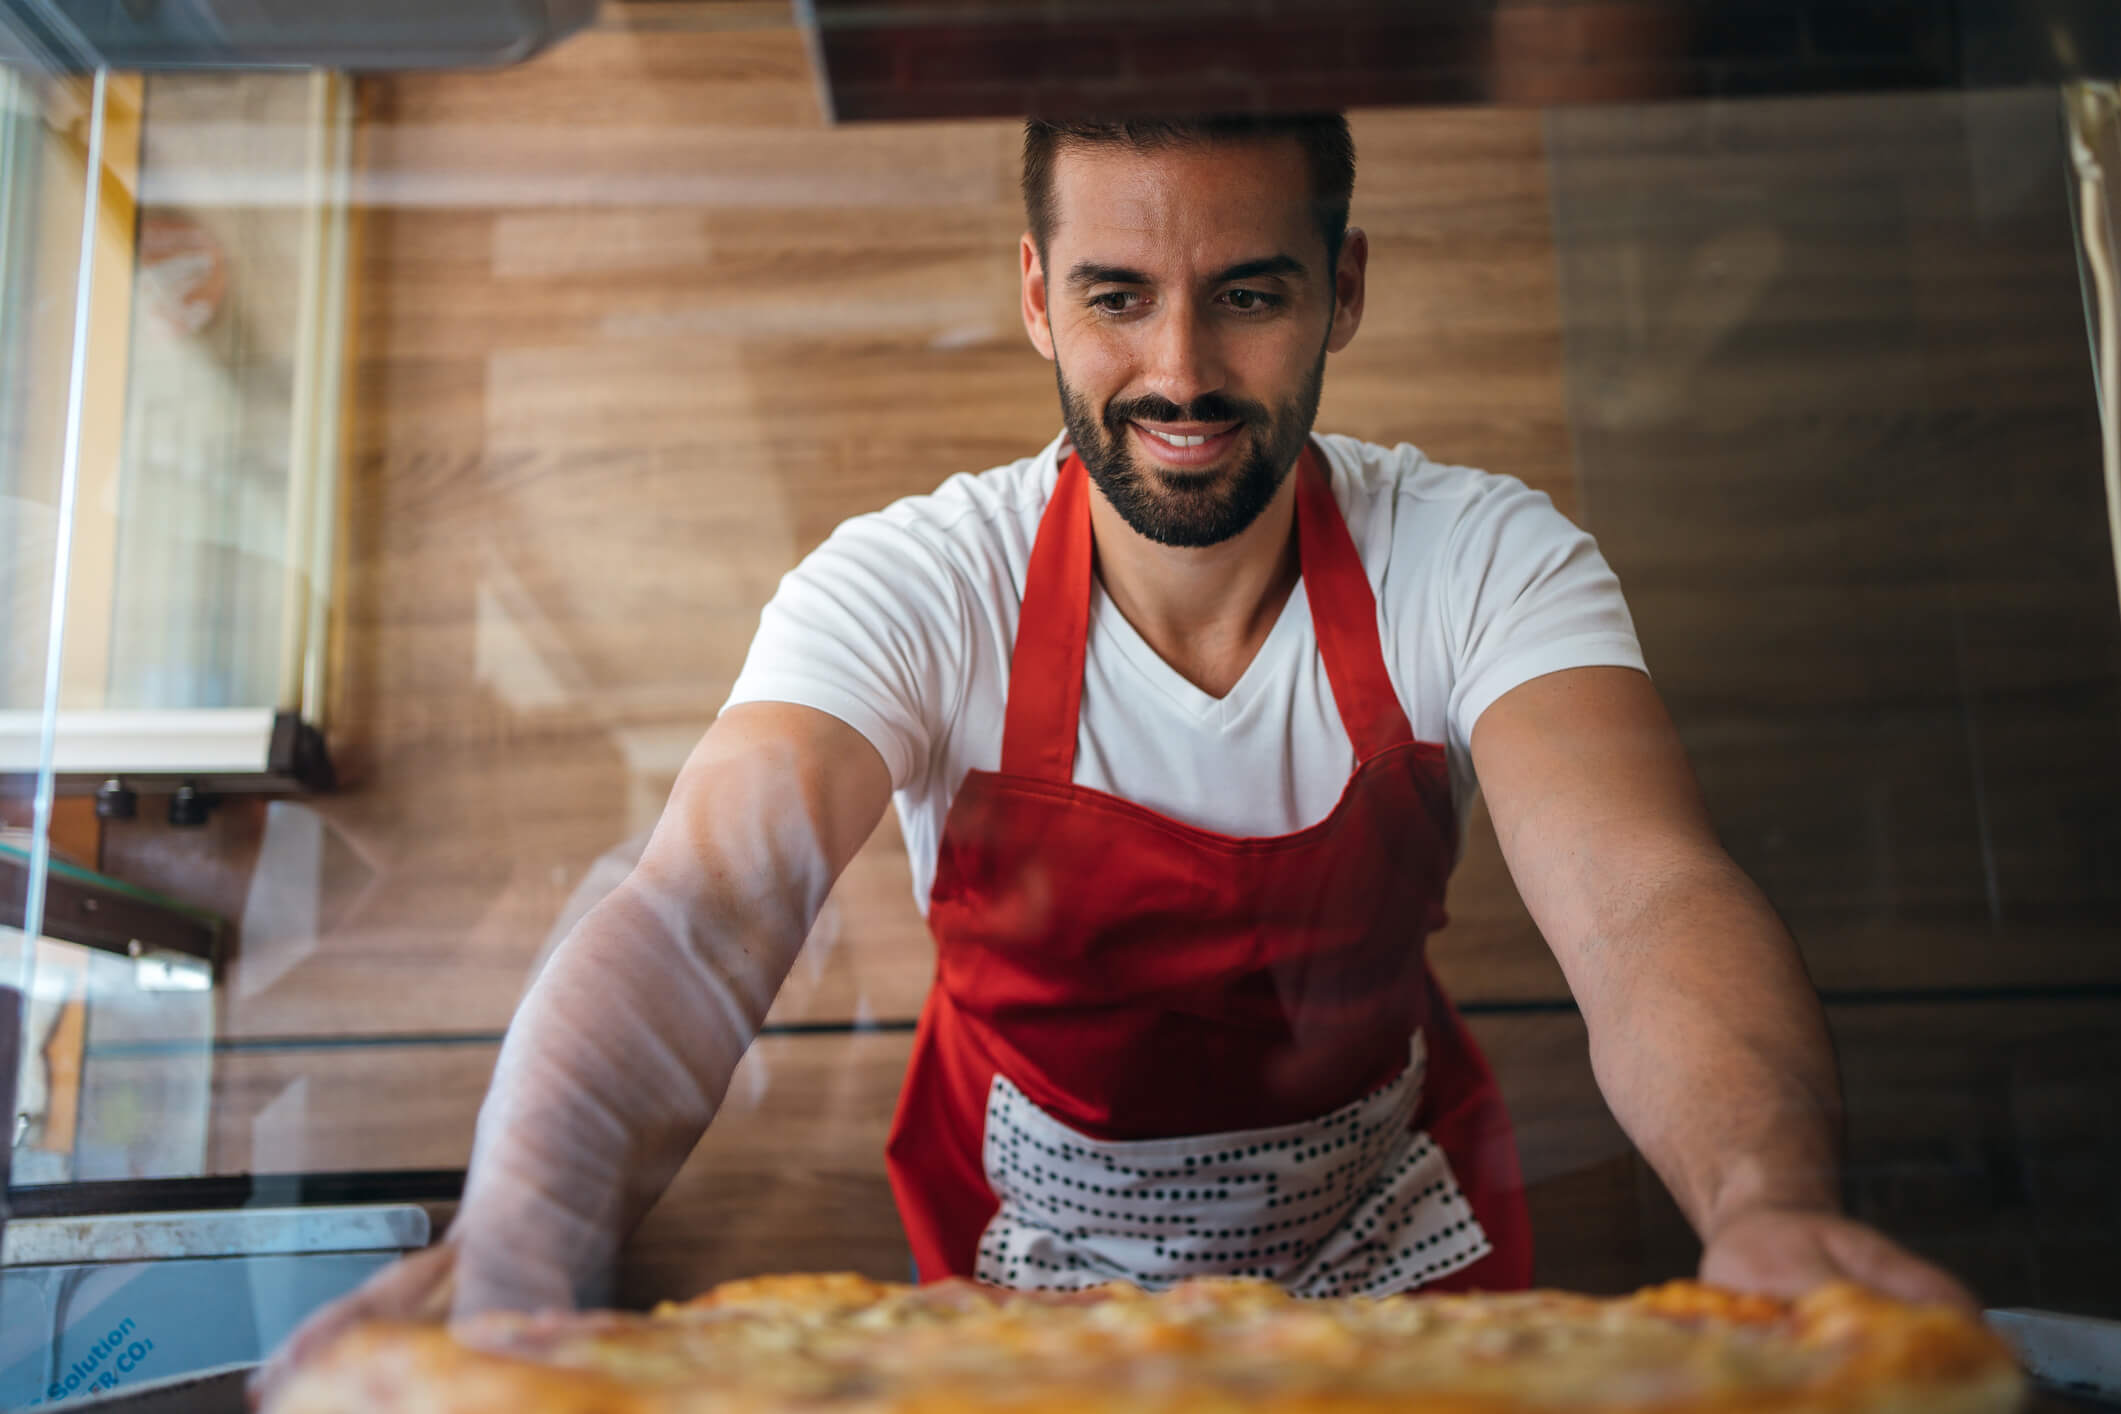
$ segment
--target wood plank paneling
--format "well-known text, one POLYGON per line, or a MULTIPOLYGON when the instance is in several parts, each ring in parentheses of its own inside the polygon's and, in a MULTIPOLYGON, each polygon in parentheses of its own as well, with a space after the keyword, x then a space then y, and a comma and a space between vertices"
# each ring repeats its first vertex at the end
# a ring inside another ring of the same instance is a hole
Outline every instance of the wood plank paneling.
POLYGON ((1918 1250, 1965 1274, 1988 1301, 2121 1315, 2121 1294, 2112 1279, 2121 1250, 2121 1102, 2110 1080, 2121 1073, 2121 1003, 2090 1002, 1846 1009, 1833 1017, 1848 1099, 1850 1167, 1845 1186, 1851 1213, 1891 1229, 1918 1250))
MULTIPOLYGON (((1050 372, 1020 341, 1015 304, 1014 124, 822 129, 792 30, 702 34, 658 25, 656 6, 614 6, 596 32, 506 74, 397 75, 361 87, 365 166, 343 652, 330 729, 346 788, 312 800, 230 803, 203 832, 171 833, 153 800, 105 841, 112 870, 213 907, 245 925, 222 991, 222 1035, 242 1038, 498 1032, 551 938, 621 869, 732 679, 775 579, 847 516, 1035 449, 1057 425, 1050 372)), ((2121 982, 2121 658, 2091 466, 2088 385, 2053 149, 2038 146, 2038 96, 1620 109, 1359 114, 1356 216, 1374 242, 1366 328, 1329 369, 1320 425, 1519 475, 1589 522, 1615 563, 1727 841, 1787 914, 1823 987, 1850 992, 2121 982)), ((2094 1079, 2116 1072, 2110 1003, 1833 1008, 1849 1082, 1854 1209, 1973 1278, 1989 1297, 2111 1309, 2117 1123, 2094 1079)), ((633 1246, 625 1290, 638 1301, 772 1266, 904 1271, 880 1155, 906 1035, 768 1037, 745 1063, 728 1110, 633 1246)), ((1595 1093, 1577 1018, 1552 1012, 1477 1019, 1519 1121, 1546 1282, 1612 1291, 1692 1266, 1692 1238, 1595 1093)), ((211 1156, 215 1166, 387 1167, 462 1162, 490 1047, 355 1047, 221 1056, 211 1156)), ((933 959, 889 822, 847 871, 773 1013, 776 1022, 911 1017, 933 959)), ((1476 810, 1435 959, 1462 1000, 1542 1001, 1565 990, 1476 810)))
MULTIPOLYGON (((1848 1209, 1969 1279, 1989 1302, 2121 1312, 2108 1276, 2121 1252, 2121 1194, 2109 1180, 2121 1160, 2121 1101, 2107 1081, 2121 1070, 2121 1001, 1836 1006, 1829 1013, 1848 1095, 1848 1209)), ((897 1279, 907 1263, 881 1155, 912 1036, 904 1032, 764 1037, 743 1062, 715 1124, 629 1247, 621 1285, 629 1305, 689 1294, 713 1282, 760 1271, 850 1269, 897 1279)), ((1612 1118, 1591 1075, 1584 1024, 1573 1013, 1478 1016, 1472 1025, 1500 1080, 1515 1121, 1533 1215, 1541 1283, 1612 1292, 1693 1270, 1699 1250, 1678 1211, 1612 1118)), ((235 1053, 217 1059, 211 1154, 216 1171, 455 1166, 468 1158, 475 1109, 494 1058, 491 1046, 401 1046, 235 1053)), ((90 1061, 109 1085, 138 1062, 90 1061)))
MULTIPOLYGON (((209 1168, 215 1173, 461 1168, 469 1161, 475 1116, 499 1050, 493 1043, 442 1044, 390 1043, 247 1049, 215 1056, 209 1168)), ((767 1035, 754 1044, 738 1068, 719 1114, 686 1170, 750 1174, 755 1183, 782 1169, 881 1159, 883 1139, 911 1043, 909 1032, 767 1035)), ((115 1086, 155 1063, 149 1058, 91 1056, 89 1064, 115 1086)), ((681 1200, 685 1179, 671 1193, 681 1200)))
MULTIPOLYGON (((345 788, 271 813, 236 804, 202 835, 172 835, 152 802, 113 838, 113 868, 253 922, 227 979, 223 1033, 239 1037, 499 1030, 552 934, 647 830, 685 753, 725 695, 776 579, 845 517, 1036 449, 1058 426, 1050 368, 1023 341, 1016 306, 1016 124, 980 123, 828 130, 817 122, 799 37, 792 29, 702 33, 663 25, 657 7, 616 7, 593 33, 504 74, 398 75, 360 88, 365 167, 344 642, 330 731, 345 788), (318 856, 312 879, 284 873, 289 852, 318 856), (306 889, 303 907, 261 907, 306 889)), ((1354 214, 1374 241, 1366 328, 1330 371, 1320 425, 1512 472, 1572 504, 1554 261, 1536 115, 1440 112, 1356 116, 1364 166, 1354 214)), ((914 1015, 933 964, 889 821, 843 879, 773 1015, 778 1022, 914 1015)), ((1552 995, 1553 969, 1516 902, 1485 825, 1475 821, 1458 898, 1468 933, 1450 965, 1461 991, 1552 995)), ((188 167, 163 174, 172 186, 216 176, 188 167)))
POLYGON ((1583 516, 1625 584, 1649 663, 1686 741, 1726 844, 1789 919, 1821 986, 1879 988, 2111 983, 2121 979, 2121 663, 2084 329, 2052 93, 1816 100, 1554 113, 1549 126, 1583 516))
POLYGON ((630 1306, 691 1295, 720 1280, 778 1270, 854 1270, 881 1279, 908 1280, 911 1258, 890 1192, 882 1154, 912 1037, 898 1034, 769 1038, 754 1048, 706 1138, 629 1244, 620 1275, 621 1302, 630 1306))
MULTIPOLYGON (((207 1169, 214 1173, 281 1173, 315 1171, 462 1168, 469 1160, 476 1111, 492 1072, 498 1046, 483 1044, 299 1049, 226 1053, 214 1058, 207 1169)), ((156 1060, 92 1060, 93 1069, 108 1076, 156 1066, 156 1060)))
MULTIPOLYGON (((2050 520, 2095 530, 2066 452, 2085 432, 2055 232, 1957 214, 1958 239, 1929 230, 1910 275, 1905 220, 1877 194, 1883 183, 1971 186, 1939 101, 1782 105, 1772 121, 1661 113, 1662 129, 1563 142, 1572 330, 1595 495, 1585 512, 1615 561, 1730 844, 1786 912, 1826 988, 2049 984, 2121 977, 2112 935, 2112 776, 2054 747, 2112 736, 2106 657, 2080 598, 2090 545, 2045 546, 2050 520), (1695 328, 1718 308, 1702 291, 1765 270, 1744 337, 1695 328), (2013 500, 1995 515, 1967 477, 2008 467, 2013 500), (2013 355, 2006 379, 1968 331, 1984 319, 2013 355), (1858 128, 1906 152, 1821 154, 1858 128), (1978 671, 1997 710, 1954 698, 1961 671, 1978 671), (1949 407, 1938 367, 1982 397, 1949 407)), ((866 210, 732 205, 396 206, 370 212, 352 628, 334 741, 354 785, 316 808, 365 866, 358 900, 320 900, 321 929, 298 964, 250 986, 239 961, 226 1022, 236 1035, 496 1028, 599 857, 638 836, 735 669, 773 579, 843 516, 1025 448, 1052 419, 1044 366, 1017 347, 1007 246, 1017 215, 1002 181, 981 205, 895 207, 886 237, 866 210), (937 396, 962 397, 941 437, 918 425, 937 396)), ((1357 212, 1377 246, 1366 330, 1332 371, 1321 423, 1515 471, 1572 505, 1553 256, 1535 123, 1489 112, 1359 116, 1364 172, 1357 212)), ((889 825, 848 874, 775 1019, 912 1015, 931 965, 889 825)), ((1436 957, 1447 982, 1468 1001, 1556 997, 1564 987, 1476 811, 1436 957)), ((116 852, 123 872, 190 891, 240 917, 250 889, 243 856, 170 840, 151 806, 116 852)), ((373 97, 372 127, 409 102, 434 123, 500 99, 460 76, 397 80, 373 97)), ((619 66, 635 37, 619 32, 546 68, 619 66)), ((1001 157, 1006 131, 938 130, 1001 157)), ((509 80, 535 128, 536 65, 509 80)))
MULTIPOLYGON (((2117 1313, 2121 1303, 2110 1277, 2121 1248, 2121 1100, 2108 1081, 2121 1071, 2121 1001, 1832 1006, 1828 1017, 1842 1068, 1847 1112, 1845 1195, 1848 1211, 1966 1279, 1987 1303, 2117 1313)), ((1573 1015, 1476 1018, 1473 1027, 1496 1069, 1516 1121, 1535 1225, 1540 1282, 1591 1290, 1611 1290, 1689 1272, 1700 1251, 1673 1203, 1627 1142, 1596 1091, 1582 1021, 1573 1015)))
MULTIPOLYGON (((630 1245, 621 1281, 628 1305, 692 1294, 714 1280, 772 1270, 857 1269, 881 1278, 904 1279, 908 1260, 882 1166, 882 1149, 912 1037, 903 1033, 765 1037, 746 1054, 714 1125, 630 1245)), ((498 1048, 488 1045, 393 1045, 238 1052, 217 1058, 209 1154, 214 1173, 462 1167, 469 1159, 474 1120, 498 1048)), ((105 1059, 92 1062, 109 1086, 152 1080, 154 1061, 105 1059)))

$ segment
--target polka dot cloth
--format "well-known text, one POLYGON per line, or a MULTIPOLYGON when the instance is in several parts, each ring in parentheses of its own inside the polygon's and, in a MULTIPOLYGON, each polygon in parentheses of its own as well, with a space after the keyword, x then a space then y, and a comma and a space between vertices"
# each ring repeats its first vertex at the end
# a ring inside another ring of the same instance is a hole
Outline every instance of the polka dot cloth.
POLYGON ((1008 1079, 997 1074, 990 1088, 983 1144, 984 1172, 1001 1205, 979 1243, 976 1274, 982 1280, 1021 1289, 1070 1290, 1122 1279, 1155 1290, 1194 1275, 1248 1275, 1272 1279, 1299 1296, 1384 1295, 1421 1285, 1472 1263, 1491 1250, 1439 1147, 1411 1122, 1421 1100, 1426 1050, 1419 1032, 1412 1038, 1410 1064, 1396 1080, 1318 1119, 1274 1128, 1163 1140, 1108 1142, 1088 1137, 1043 1113, 1008 1079))

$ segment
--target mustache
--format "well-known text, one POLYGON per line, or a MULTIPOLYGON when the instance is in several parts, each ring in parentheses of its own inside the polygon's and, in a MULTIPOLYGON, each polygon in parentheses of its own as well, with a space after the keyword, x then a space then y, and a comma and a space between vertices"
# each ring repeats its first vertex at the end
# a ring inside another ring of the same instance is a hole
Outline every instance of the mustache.
POLYGON ((1183 406, 1159 395, 1149 394, 1108 404, 1104 418, 1107 428, 1116 432, 1129 422, 1173 422, 1177 421, 1262 423, 1268 419, 1267 409, 1261 404, 1214 392, 1200 395, 1183 406))

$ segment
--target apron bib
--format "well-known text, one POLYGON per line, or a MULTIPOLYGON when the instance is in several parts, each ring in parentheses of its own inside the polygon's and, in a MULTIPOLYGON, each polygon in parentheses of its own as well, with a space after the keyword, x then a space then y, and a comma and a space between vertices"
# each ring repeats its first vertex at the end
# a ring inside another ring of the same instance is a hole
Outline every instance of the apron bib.
POLYGON ((959 1275, 1025 1288, 1072 1289, 1120 1279, 1155 1288, 1196 1275, 1263 1275, 1302 1295, 1385 1294, 1418 1286, 1515 1290, 1530 1284, 1530 1238, 1513 1138, 1493 1075, 1425 963, 1424 938, 1440 926, 1456 831, 1444 748, 1415 739, 1383 665, 1373 596, 1314 447, 1295 468, 1297 547, 1324 669, 1358 763, 1332 813, 1307 829, 1271 838, 1222 836, 1072 783, 1093 571, 1088 475, 1073 455, 1062 464, 1031 555, 1011 669, 1000 770, 969 772, 946 818, 928 916, 939 957, 886 1152, 894 1192, 922 1279, 959 1275))

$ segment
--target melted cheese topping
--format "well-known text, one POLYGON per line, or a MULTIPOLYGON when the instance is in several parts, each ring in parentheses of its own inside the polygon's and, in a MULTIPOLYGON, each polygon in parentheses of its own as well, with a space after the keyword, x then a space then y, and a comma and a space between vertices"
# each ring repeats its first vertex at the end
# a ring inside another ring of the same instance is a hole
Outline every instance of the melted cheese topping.
MULTIPOLYGON (((1874 1315, 1906 1309, 1839 1287, 1797 1307, 1680 1284, 1613 1301, 1550 1293, 1299 1301, 1266 1282, 1197 1280, 1155 1296, 1124 1285, 1065 1295, 1008 1292, 958 1281, 917 1288, 847 1276, 757 1278, 642 1316, 491 1316, 458 1334, 469 1350, 607 1379, 638 1393, 671 1395, 654 1406, 706 1411, 784 1410, 792 1406, 840 1405, 871 1410, 1263 1408, 1634 1409, 1872 1407, 1844 1401, 1853 1371, 1877 1364, 1874 1315)), ((1868 1369, 1868 1376, 1961 1383, 2016 1373, 1979 1329, 1951 1313, 1932 1313, 1935 1337, 1923 1350, 1957 1352, 1939 1368, 1868 1369)), ((2010 1408, 2013 1398, 1967 1407, 2010 1408)))

